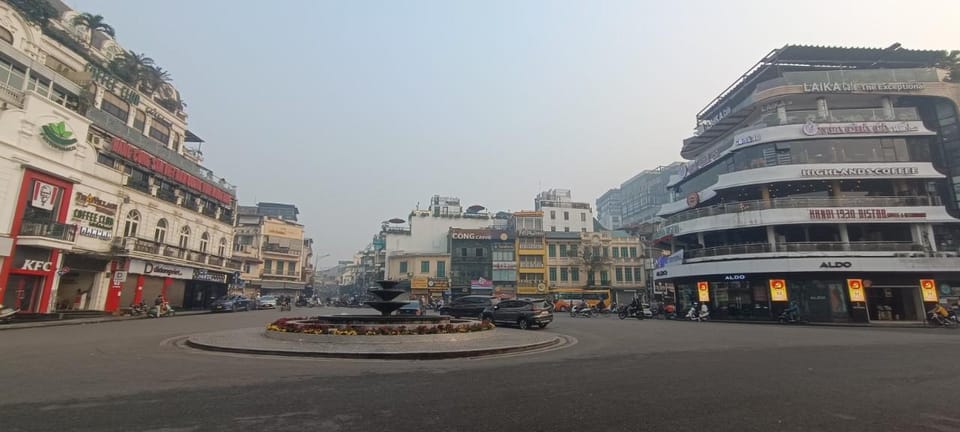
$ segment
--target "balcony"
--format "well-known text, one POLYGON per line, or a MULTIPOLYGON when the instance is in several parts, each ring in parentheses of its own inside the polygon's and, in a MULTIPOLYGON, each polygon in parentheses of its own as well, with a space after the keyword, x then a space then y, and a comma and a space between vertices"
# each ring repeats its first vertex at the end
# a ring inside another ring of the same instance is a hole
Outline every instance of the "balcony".
POLYGON ((526 261, 520 261, 519 266, 521 268, 527 268, 540 269, 544 268, 544 263, 542 262, 526 261))
POLYGON ((71 224, 65 224, 57 222, 24 220, 21 225, 17 244, 27 246, 36 246, 60 249, 72 249, 75 240, 76 230, 76 226, 71 224))
POLYGON ((233 217, 233 213, 229 211, 223 210, 221 210, 221 214, 216 218, 221 221, 226 223, 233 224, 234 222, 233 217))
POLYGON ((897 107, 888 112, 882 108, 866 109, 847 109, 831 110, 827 116, 820 117, 817 110, 809 110, 787 111, 785 121, 781 121, 775 111, 762 117, 758 125, 764 127, 797 124, 803 124, 810 120, 819 123, 873 122, 890 121, 919 121, 920 117, 916 108, 910 107, 897 107))
POLYGON ((242 267, 242 261, 232 259, 228 259, 227 261, 226 259, 225 267, 232 270, 235 270, 239 271, 242 267))
POLYGON ((214 266, 220 267, 224 266, 225 260, 225 258, 218 256, 209 256, 208 263, 209 265, 214 266))
POLYGON ((139 191, 148 194, 150 193, 150 184, 146 181, 137 181, 129 179, 126 185, 128 187, 139 191))
MULTIPOLYGON (((684 260, 701 258, 722 257, 733 255, 760 254, 793 253, 805 253, 816 256, 847 255, 858 255, 850 252, 860 252, 870 256, 892 256, 916 254, 922 254, 924 249, 922 245, 911 242, 876 241, 878 242, 802 242, 780 243, 773 245, 769 243, 758 243, 720 246, 701 249, 684 250, 684 260)), ((735 257, 729 257, 728 259, 735 259, 735 257)))
POLYGON ((287 246, 281 246, 278 244, 268 243, 263 246, 262 251, 277 254, 289 255, 296 256, 300 256, 302 251, 298 249, 292 249, 287 246))
POLYGON ((0 101, 17 107, 22 108, 24 104, 24 94, 23 92, 4 83, 0 83, 0 101))
POLYGON ((663 225, 668 226, 684 221, 710 216, 751 211, 787 208, 809 208, 864 207, 897 207, 920 206, 936 206, 941 205, 940 197, 903 196, 905 197, 867 197, 845 198, 780 198, 767 201, 763 200, 744 201, 720 204, 688 210, 666 218, 663 225))
POLYGON ((195 263, 202 264, 206 264, 207 260, 207 254, 193 251, 189 251, 187 260, 195 263))
POLYGON ((200 208, 195 199, 190 199, 186 198, 182 200, 181 206, 188 209, 195 211, 199 211, 200 208))
POLYGON ((175 204, 177 204, 178 198, 173 190, 169 189, 158 189, 157 193, 157 197, 165 201, 175 204))
POLYGON ((208 206, 204 205, 206 206, 201 207, 200 212, 204 215, 212 218, 216 218, 216 209, 217 208, 208 206))

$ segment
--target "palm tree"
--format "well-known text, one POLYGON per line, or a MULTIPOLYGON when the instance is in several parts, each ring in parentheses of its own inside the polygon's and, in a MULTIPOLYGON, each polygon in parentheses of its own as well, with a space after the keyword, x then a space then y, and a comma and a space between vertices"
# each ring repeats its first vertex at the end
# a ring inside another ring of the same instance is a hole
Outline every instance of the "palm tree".
POLYGON ((74 25, 86 27, 89 33, 88 35, 89 41, 92 45, 94 34, 98 30, 112 37, 115 37, 115 31, 113 27, 104 22, 104 17, 100 15, 94 15, 86 12, 74 17, 72 21, 74 25))
POLYGON ((938 61, 937 66, 948 70, 949 74, 946 78, 946 82, 955 82, 960 83, 960 50, 952 50, 954 51, 944 52, 942 58, 938 61))
MULTIPOLYGON (((148 65, 143 68, 143 73, 139 82, 139 89, 146 93, 155 93, 164 89, 171 79, 169 72, 156 65, 148 65)), ((169 94, 162 94, 165 98, 169 94)))
POLYGON ((154 66, 154 60, 141 53, 137 53, 131 50, 129 50, 122 55, 115 57, 109 64, 110 71, 126 82, 132 85, 138 85, 143 81, 148 69, 154 66))

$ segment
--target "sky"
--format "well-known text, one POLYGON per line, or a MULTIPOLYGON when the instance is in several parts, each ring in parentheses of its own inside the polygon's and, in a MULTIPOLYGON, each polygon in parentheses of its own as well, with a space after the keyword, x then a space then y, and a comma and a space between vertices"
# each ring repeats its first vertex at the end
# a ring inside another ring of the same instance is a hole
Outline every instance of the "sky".
POLYGON ((696 113, 770 51, 786 44, 883 47, 899 41, 906 49, 960 49, 960 2, 954 0, 874 1, 659 1, 443 1, 279 0, 271 2, 212 0, 166 0, 159 2, 104 0, 65 0, 73 9, 103 15, 125 48, 145 53, 170 72, 187 105, 189 128, 203 139, 204 165, 237 186, 239 203, 280 202, 296 204, 318 255, 330 254, 318 263, 325 268, 368 244, 383 220, 406 216, 418 203, 423 209, 432 195, 459 196, 465 206, 480 204, 494 211, 532 209, 534 195, 549 188, 571 189, 575 200, 589 202, 643 170, 678 160, 682 140, 692 135, 696 113))

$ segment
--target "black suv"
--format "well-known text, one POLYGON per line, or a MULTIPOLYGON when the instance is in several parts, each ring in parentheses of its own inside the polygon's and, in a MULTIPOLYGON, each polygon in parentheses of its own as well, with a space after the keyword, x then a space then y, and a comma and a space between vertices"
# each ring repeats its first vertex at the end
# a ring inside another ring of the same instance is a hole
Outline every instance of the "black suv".
POLYGON ((486 308, 497 304, 498 299, 495 297, 480 295, 469 295, 454 299, 449 305, 441 307, 439 311, 441 315, 449 315, 458 318, 463 317, 480 318, 482 313, 486 308))
POLYGON ((543 301, 517 300, 505 300, 494 306, 489 307, 483 311, 482 319, 488 319, 496 324, 515 325, 522 329, 528 329, 535 325, 540 328, 544 328, 553 320, 553 316, 549 302, 543 301))

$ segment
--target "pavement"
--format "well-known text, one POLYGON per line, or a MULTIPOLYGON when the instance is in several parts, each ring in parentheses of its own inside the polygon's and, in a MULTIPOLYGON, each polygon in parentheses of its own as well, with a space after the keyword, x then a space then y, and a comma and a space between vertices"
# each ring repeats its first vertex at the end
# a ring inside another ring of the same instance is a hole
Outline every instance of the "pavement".
POLYGON ((280 316, 335 312, 329 308, 288 312, 264 311, 186 316, 173 319, 134 320, 112 324, 32 328, 0 333, 0 384, 0 415, 4 431, 380 431, 646 431, 960 431, 960 415, 954 394, 960 386, 956 357, 960 352, 960 331, 945 329, 906 329, 787 326, 624 320, 608 317, 585 319, 558 314, 548 331, 572 336, 578 343, 563 349, 479 358, 420 361, 312 359, 217 353, 186 349, 175 343, 186 335, 261 326, 280 316))
MULTIPOLYGON (((42 327, 52 327, 74 325, 82 325, 106 323, 134 320, 149 319, 145 316, 132 316, 128 315, 112 316, 106 315, 96 317, 53 320, 41 320, 21 322, 0 323, 0 331, 7 330, 13 330, 42 327)), ((164 319, 201 314, 209 314, 210 312, 206 310, 186 310, 184 311, 177 311, 173 317, 164 317, 164 319)))

